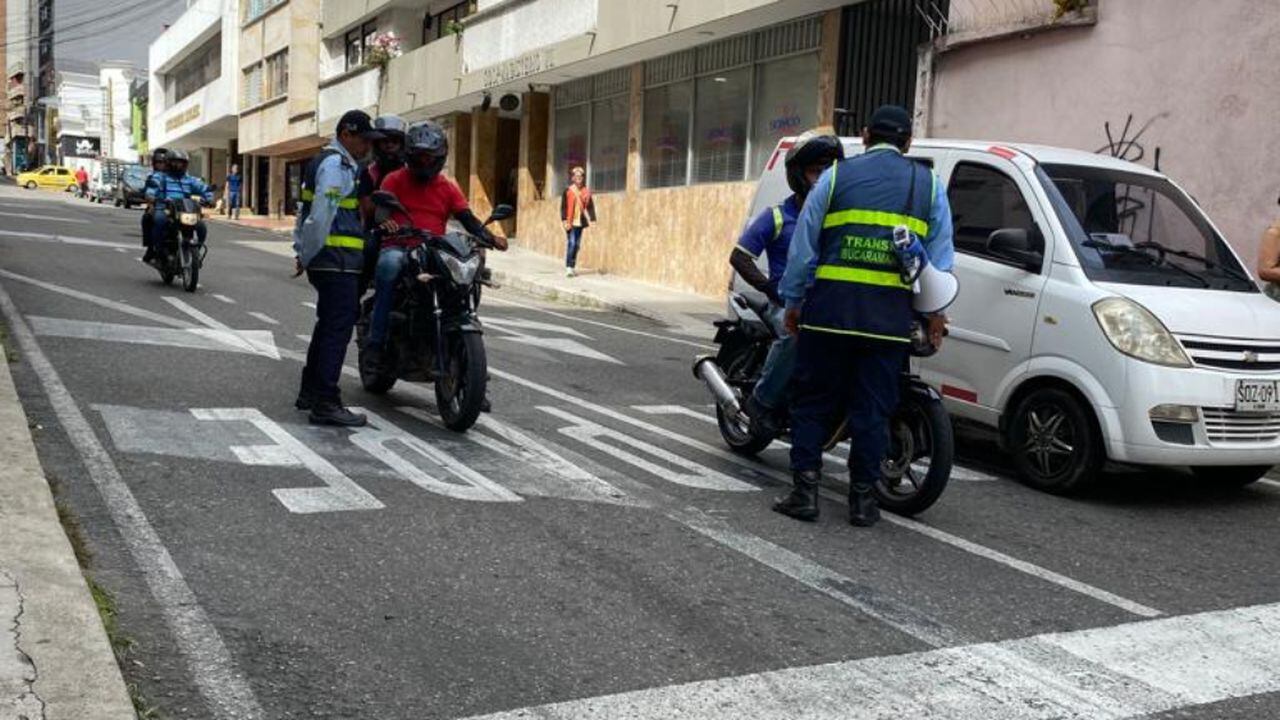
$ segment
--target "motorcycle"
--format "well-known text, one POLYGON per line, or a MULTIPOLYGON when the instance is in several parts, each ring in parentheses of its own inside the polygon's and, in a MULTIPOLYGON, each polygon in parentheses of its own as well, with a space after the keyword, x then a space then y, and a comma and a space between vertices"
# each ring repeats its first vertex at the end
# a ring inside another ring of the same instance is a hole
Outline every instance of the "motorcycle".
POLYGON ((168 217, 167 234, 160 253, 150 264, 157 269, 164 285, 171 285, 176 277, 181 277, 183 289, 188 292, 193 292, 198 288, 200 271, 208 248, 200 239, 196 229, 202 218, 201 200, 197 197, 166 200, 162 210, 168 217))
MULTIPOLYGON (((374 301, 372 296, 363 301, 357 327, 360 378, 364 388, 373 394, 387 393, 398 380, 434 382, 437 408, 446 427, 460 433, 473 426, 485 402, 488 373, 482 326, 477 315, 481 285, 487 283, 480 249, 487 246, 482 240, 463 233, 435 234, 403 224, 396 234, 418 237, 424 242, 409 251, 395 287, 386 345, 378 364, 370 362, 366 351, 374 301)), ((375 223, 383 223, 394 211, 407 218, 408 213, 393 195, 381 191, 371 196, 376 208, 375 223)), ((484 225, 503 220, 515 214, 510 205, 498 205, 484 225)))
MULTIPOLYGON (((881 465, 882 476, 872 490, 882 508, 910 517, 931 507, 943 493, 951 473, 954 451, 952 427, 940 395, 911 371, 909 359, 901 374, 900 401, 890 420, 891 449, 881 465)), ((694 375, 704 383, 715 398, 717 421, 723 439, 732 451, 754 457, 787 432, 787 417, 777 418, 777 436, 752 423, 742 408, 760 379, 771 344, 786 331, 770 322, 769 304, 735 293, 730 301, 737 318, 717 321, 716 344, 720 346, 717 355, 698 357, 693 367, 694 375)), ((826 452, 848 438, 844 412, 830 419, 826 452)), ((923 320, 918 320, 912 328, 912 355, 926 355, 932 352, 923 320)))

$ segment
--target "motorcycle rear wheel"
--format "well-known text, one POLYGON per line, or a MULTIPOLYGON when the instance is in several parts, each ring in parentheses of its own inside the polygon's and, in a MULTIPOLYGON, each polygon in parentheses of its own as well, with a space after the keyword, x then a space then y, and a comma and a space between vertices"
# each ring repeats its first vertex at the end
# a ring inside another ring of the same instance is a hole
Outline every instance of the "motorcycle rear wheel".
POLYGON ((485 397, 488 375, 486 354, 482 336, 477 333, 464 333, 454 332, 444 340, 448 345, 445 364, 435 382, 437 408, 446 427, 456 432, 464 432, 475 423, 480 413, 485 397))
POLYGON ((764 451, 775 440, 771 436, 757 434, 747 425, 734 418, 730 418, 725 412, 723 408, 716 405, 716 417, 722 438, 732 451, 743 456, 753 457, 764 451))
POLYGON ((954 440, 950 418, 940 400, 921 397, 907 391, 890 420, 890 453, 882 465, 882 479, 874 485, 873 492, 882 508, 899 515, 912 516, 925 511, 939 499, 949 480, 954 459, 954 440))

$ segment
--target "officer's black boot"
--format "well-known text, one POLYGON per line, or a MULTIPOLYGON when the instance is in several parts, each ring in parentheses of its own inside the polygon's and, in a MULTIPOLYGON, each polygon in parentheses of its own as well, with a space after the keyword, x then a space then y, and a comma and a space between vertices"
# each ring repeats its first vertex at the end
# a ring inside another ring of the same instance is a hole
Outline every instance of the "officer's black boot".
POLYGON ((790 493, 776 502, 773 507, 774 511, 796 519, 809 522, 816 521, 819 515, 818 496, 818 489, 820 478, 820 471, 798 471, 793 473, 793 479, 794 487, 790 493))
POLYGON ((355 413, 343 406, 340 402, 332 401, 317 401, 309 415, 309 423, 316 425, 328 425, 344 427, 363 427, 368 423, 365 415, 355 413))
POLYGON ((869 527, 875 525, 880 519, 880 511, 875 497, 872 492, 872 485, 865 483, 853 482, 850 487, 849 504, 849 520, 852 525, 860 527, 869 527))

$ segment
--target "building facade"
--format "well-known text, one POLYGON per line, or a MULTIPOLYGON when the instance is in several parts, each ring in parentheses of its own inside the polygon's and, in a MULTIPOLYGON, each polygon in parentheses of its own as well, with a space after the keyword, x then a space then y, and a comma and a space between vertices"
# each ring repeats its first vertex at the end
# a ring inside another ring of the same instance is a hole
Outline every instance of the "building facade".
POLYGON ((148 148, 183 149, 191 155, 190 171, 213 184, 223 185, 230 164, 236 161, 237 150, 239 78, 238 50, 239 44, 238 0, 196 0, 151 46, 149 52, 148 100, 145 104, 148 148))
POLYGON ((1162 0, 1094 0, 1086 11, 1054 20, 1047 8, 1022 0, 1002 9, 978 0, 953 0, 950 34, 934 49, 926 126, 929 133, 942 137, 1003 139, 1050 144, 1118 155, 1165 171, 1195 197, 1237 250, 1251 261, 1264 228, 1276 218, 1280 159, 1276 118, 1280 116, 1280 63, 1260 61, 1259 49, 1273 47, 1280 32, 1280 15, 1274 4, 1249 0, 1221 0, 1211 3, 1179 3, 1175 13, 1162 0))
POLYGON ((4 48, 5 53, 7 98, 6 115, 6 170, 11 174, 22 171, 36 162, 32 152, 34 148, 34 130, 30 122, 32 91, 31 73, 33 44, 29 41, 33 28, 29 2, 25 0, 5 0, 4 24, 7 38, 4 48))
POLYGON ((102 100, 102 110, 101 157, 133 163, 138 161, 139 156, 133 144, 132 129, 132 109, 130 94, 138 74, 135 68, 128 64, 109 64, 102 67, 99 74, 99 89, 102 100))
POLYGON ((53 123, 54 149, 57 163, 70 167, 87 166, 90 161, 101 157, 103 106, 98 74, 61 70, 56 73, 56 118, 53 123))

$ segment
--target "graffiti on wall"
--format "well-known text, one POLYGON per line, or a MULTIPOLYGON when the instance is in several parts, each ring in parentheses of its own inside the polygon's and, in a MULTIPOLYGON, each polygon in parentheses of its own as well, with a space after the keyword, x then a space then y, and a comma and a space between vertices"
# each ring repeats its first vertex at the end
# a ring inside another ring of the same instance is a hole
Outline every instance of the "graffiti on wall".
MULTIPOLYGON (((1110 121, 1104 122, 1104 131, 1107 143, 1096 151, 1099 154, 1106 154, 1125 161, 1140 163, 1147 159, 1148 155, 1147 147, 1143 139, 1149 129, 1158 121, 1169 117, 1170 113, 1164 112, 1153 116, 1139 127, 1134 128, 1134 115, 1130 113, 1121 129, 1114 129, 1110 121)), ((1152 167, 1159 172, 1162 148, 1154 146, 1151 157, 1152 167)))

